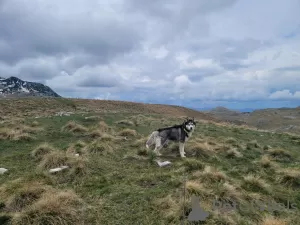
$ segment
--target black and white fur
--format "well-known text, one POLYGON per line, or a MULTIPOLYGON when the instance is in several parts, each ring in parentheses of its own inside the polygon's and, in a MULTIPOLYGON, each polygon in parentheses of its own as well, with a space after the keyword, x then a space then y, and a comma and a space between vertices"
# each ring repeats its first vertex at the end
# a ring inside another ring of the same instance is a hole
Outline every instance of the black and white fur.
POLYGON ((185 158, 184 145, 191 136, 196 126, 196 121, 195 123, 194 118, 190 119, 187 118, 182 124, 169 127, 161 128, 151 133, 150 137, 149 138, 146 143, 146 148, 150 149, 149 148, 149 147, 155 144, 155 147, 154 152, 158 155, 160 156, 161 154, 159 151, 170 141, 179 142, 179 149, 180 155, 183 159, 184 156, 185 158))

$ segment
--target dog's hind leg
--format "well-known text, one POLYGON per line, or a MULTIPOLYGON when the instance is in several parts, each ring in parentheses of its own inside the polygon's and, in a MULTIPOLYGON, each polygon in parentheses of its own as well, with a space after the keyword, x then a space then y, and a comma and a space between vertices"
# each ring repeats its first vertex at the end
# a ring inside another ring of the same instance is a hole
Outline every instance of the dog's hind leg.
POLYGON ((146 143, 146 148, 148 148, 154 144, 155 140, 156 139, 158 135, 158 131, 153 131, 155 132, 152 132, 149 138, 146 143))
POLYGON ((161 153, 159 151, 163 146, 161 142, 162 142, 161 137, 156 137, 155 142, 155 147, 154 152, 159 156, 161 156, 161 153))
POLYGON ((180 142, 179 141, 179 146, 180 156, 183 158, 187 157, 185 156, 184 147, 184 143, 180 142))

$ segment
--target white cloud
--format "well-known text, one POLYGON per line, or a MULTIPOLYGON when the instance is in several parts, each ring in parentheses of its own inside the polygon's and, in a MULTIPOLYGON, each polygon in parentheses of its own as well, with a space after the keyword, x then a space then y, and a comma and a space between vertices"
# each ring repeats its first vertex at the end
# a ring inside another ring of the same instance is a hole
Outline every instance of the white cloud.
POLYGON ((298 101, 300 93, 300 63, 300 17, 298 0, 276 1, 219 0, 207 1, 192 0, 187 2, 180 0, 170 2, 163 0, 142 2, 137 0, 89 1, 78 0, 61 2, 56 0, 46 4, 42 1, 33 0, 28 3, 18 0, 0 1, 0 76, 17 76, 26 80, 42 82, 48 85, 60 94, 76 97, 121 98, 151 100, 167 101, 181 99, 185 101, 200 100, 204 102, 241 101, 262 100, 262 101, 286 99, 298 101), (68 9, 72 4, 72 10, 68 9))
POLYGON ((175 85, 175 89, 181 91, 182 91, 188 88, 192 85, 192 83, 186 75, 181 75, 176 77, 175 77, 174 81, 175 85))
POLYGON ((298 91, 294 93, 292 93, 288 90, 280 90, 282 91, 277 91, 273 93, 270 95, 270 99, 279 100, 285 100, 296 99, 300 99, 300 91, 298 91))

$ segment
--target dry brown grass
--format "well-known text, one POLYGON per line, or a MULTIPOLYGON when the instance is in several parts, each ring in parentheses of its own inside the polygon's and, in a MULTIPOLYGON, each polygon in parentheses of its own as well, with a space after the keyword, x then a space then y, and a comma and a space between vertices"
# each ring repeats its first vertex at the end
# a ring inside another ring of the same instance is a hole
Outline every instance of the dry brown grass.
POLYGON ((31 126, 36 127, 40 124, 39 123, 38 121, 33 121, 31 124, 31 126))
POLYGON ((211 189, 206 188, 203 184, 196 180, 191 180, 186 182, 186 188, 188 196, 190 196, 195 195, 199 197, 203 200, 207 200, 209 197, 213 196, 213 190, 211 189))
POLYGON ((103 134, 103 132, 99 130, 92 130, 89 134, 90 137, 95 138, 101 137, 103 134))
POLYGON ((228 137, 225 141, 225 143, 230 144, 237 144, 237 140, 235 138, 231 137, 229 139, 228 137))
POLYGON ((204 164, 199 160, 192 158, 186 158, 183 163, 183 164, 187 171, 203 170, 202 169, 204 168, 204 164))
POLYGON ((275 218, 272 216, 267 216, 265 217, 264 217, 260 224, 261 225, 287 225, 289 224, 287 220, 284 220, 279 218, 275 218))
POLYGON ((166 197, 158 199, 156 199, 152 201, 154 206, 159 208, 159 209, 163 211, 163 216, 168 219, 169 222, 171 222, 176 219, 178 219, 182 212, 181 211, 181 204, 170 195, 167 195, 166 197))
POLYGON ((42 129, 37 128, 33 128, 22 125, 23 126, 19 126, 10 128, 5 127, 0 129, 0 140, 7 140, 18 141, 23 140, 30 141, 35 139, 35 137, 31 135, 34 134, 41 130, 42 129))
POLYGON ((268 192, 269 192, 271 188, 269 184, 266 184, 268 183, 259 177, 261 176, 256 176, 251 174, 244 177, 244 180, 243 187, 248 187, 252 189, 257 191, 258 190, 264 190, 268 192))
POLYGON ((131 102, 122 101, 100 100, 83 99, 53 98, 11 98, 9 99, 0 99, 0 115, 11 118, 14 117, 21 117, 28 116, 33 117, 37 115, 41 117, 48 116, 53 116, 57 112, 61 111, 74 112, 75 110, 78 112, 92 112, 96 113, 109 112, 114 112, 140 114, 136 116, 142 117, 142 114, 159 114, 168 115, 177 119, 180 116, 184 116, 195 117, 197 119, 217 121, 218 120, 211 116, 201 112, 179 106, 175 106, 155 104, 147 104, 131 102))
POLYGON ((39 169, 46 170, 63 166, 66 166, 69 159, 65 152, 61 151, 53 151, 45 155, 42 158, 38 166, 39 169))
POLYGON ((99 140, 106 141, 113 141, 120 140, 116 137, 115 137, 112 135, 105 133, 103 133, 102 136, 99 137, 99 140))
POLYGON ((130 145, 133 147, 140 147, 138 148, 142 147, 145 147, 146 141, 149 139, 146 137, 142 137, 144 138, 141 138, 135 141, 130 145))
POLYGON ((246 148, 250 150, 253 148, 259 148, 260 147, 257 141, 258 140, 253 140, 251 141, 246 144, 246 148))
POLYGON ((72 144, 67 148, 66 153, 68 155, 74 156, 76 154, 82 155, 84 152, 84 147, 88 146, 87 145, 86 143, 80 140, 76 142, 77 143, 72 144))
POLYGON ((15 214, 12 219, 12 225, 22 225, 26 224, 37 225, 45 224, 54 225, 79 224, 83 223, 83 218, 82 214, 83 210, 83 202, 73 191, 69 190, 63 191, 50 190, 43 193, 40 198, 24 210, 18 214, 15 214))
MULTIPOLYGON (((54 149, 48 149, 46 154, 40 155, 39 156, 39 162, 38 167, 37 165, 38 170, 45 171, 49 172, 47 171, 50 169, 56 168, 64 166, 68 166, 67 170, 65 170, 68 176, 68 180, 72 180, 79 176, 81 177, 88 174, 88 158, 82 153, 86 153, 86 149, 81 149, 80 154, 82 155, 76 156, 75 157, 76 150, 79 150, 74 148, 74 145, 70 145, 66 152, 65 151, 61 151, 54 149)), ((64 181, 68 181, 67 180, 63 178, 64 181)), ((64 174, 60 172, 59 172, 59 174, 64 174)), ((47 144, 46 147, 48 147, 47 144)))
POLYGON ((237 187, 237 186, 226 181, 227 182, 223 183, 222 192, 220 193, 219 194, 222 199, 231 200, 235 200, 237 202, 241 202, 242 200, 242 191, 240 187, 237 187))
POLYGON ((100 121, 98 124, 98 129, 103 132, 108 132, 112 130, 113 129, 104 122, 105 121, 100 121))
POLYGON ((212 148, 208 143, 209 142, 204 142, 206 143, 197 143, 189 145, 186 149, 186 153, 189 155, 194 156, 200 158, 207 158, 213 155, 214 153, 213 149, 212 148))
POLYGON ((33 157, 38 160, 41 160, 45 155, 51 153, 49 152, 53 152, 57 150, 54 147, 47 143, 43 143, 41 144, 31 152, 32 157, 33 157))
POLYGON ((243 154, 240 152, 235 148, 231 149, 226 152, 226 156, 232 158, 237 157, 235 158, 239 158, 243 157, 243 154))
POLYGON ((116 121, 115 123, 117 124, 129 126, 134 126, 135 125, 134 122, 130 121, 131 120, 127 120, 123 119, 125 120, 116 121))
POLYGON ((300 171, 297 169, 289 169, 285 168, 287 169, 282 169, 277 172, 279 175, 278 181, 283 184, 286 185, 294 187, 300 187, 300 171))
POLYGON ((89 130, 85 127, 79 124, 75 121, 69 121, 66 125, 62 127, 62 131, 69 131, 75 133, 84 133, 88 131, 89 130))
POLYGON ((273 157, 274 158, 282 159, 283 158, 292 158, 292 156, 287 150, 281 149, 275 148, 277 149, 272 149, 268 150, 269 155, 273 157))
POLYGON ((137 131, 132 129, 127 128, 125 129, 124 129, 118 133, 118 135, 126 137, 134 137, 138 135, 137 131))
POLYGON ((68 172, 68 176, 72 178, 73 179, 76 177, 80 177, 85 176, 89 174, 88 163, 88 158, 86 157, 69 157, 69 159, 67 165, 71 166, 70 167, 70 171, 68 172))
POLYGON ((263 155, 260 161, 259 162, 261 166, 265 168, 269 168, 275 165, 273 163, 271 160, 267 155, 263 155))
POLYGON ((113 152, 113 148, 110 144, 109 142, 102 141, 96 140, 86 146, 84 149, 84 152, 88 154, 106 154, 111 153, 113 152))
POLYGON ((40 182, 33 181, 29 182, 22 179, 17 179, 19 180, 14 180, 5 184, 0 187, 0 193, 1 201, 4 201, 5 205, 5 206, 4 210, 8 212, 19 212, 30 205, 31 204, 39 198, 43 192, 47 191, 50 187, 40 182))
POLYGON ((74 146, 77 147, 82 148, 86 146, 86 143, 80 140, 76 142, 74 146))
POLYGON ((22 130, 22 132, 30 134, 35 134, 42 131, 44 129, 40 127, 32 127, 24 125, 22 126, 18 129, 22 130))
POLYGON ((227 180, 229 180, 228 179, 227 175, 223 172, 214 167, 210 166, 205 166, 204 170, 202 171, 198 171, 194 173, 193 172, 193 176, 199 178, 202 182, 207 183, 214 183, 223 182, 227 180))

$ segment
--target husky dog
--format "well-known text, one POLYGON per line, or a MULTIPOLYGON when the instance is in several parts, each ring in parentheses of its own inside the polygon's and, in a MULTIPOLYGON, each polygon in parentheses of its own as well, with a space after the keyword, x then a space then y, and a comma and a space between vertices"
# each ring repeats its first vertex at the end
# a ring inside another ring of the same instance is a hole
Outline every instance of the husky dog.
POLYGON ((149 147, 155 144, 155 147, 154 152, 158 155, 160 156, 161 154, 159 151, 168 144, 169 141, 179 142, 179 148, 180 156, 182 157, 186 157, 185 154, 184 149, 184 145, 191 136, 196 126, 196 123, 192 117, 192 119, 186 118, 186 119, 182 124, 158 129, 157 130, 152 132, 149 138, 146 143, 146 148, 150 149, 149 148, 149 147))

